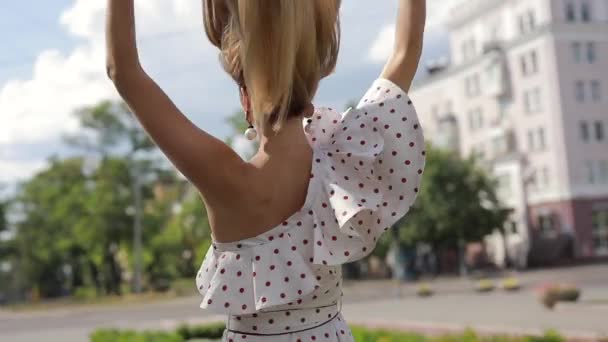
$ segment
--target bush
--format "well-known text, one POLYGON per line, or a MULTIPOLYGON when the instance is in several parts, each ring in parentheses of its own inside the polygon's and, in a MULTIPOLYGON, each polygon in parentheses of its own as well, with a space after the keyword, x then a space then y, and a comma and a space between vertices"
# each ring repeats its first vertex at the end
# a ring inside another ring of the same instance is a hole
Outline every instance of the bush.
POLYGON ((91 300, 97 298, 97 290, 93 287, 79 287, 75 289, 73 294, 73 298, 79 301, 84 301, 91 300))
POLYGON ((220 339, 223 335, 225 327, 225 323, 216 323, 214 324, 203 325, 195 326, 191 326, 183 325, 178 328, 177 333, 185 340, 195 339, 199 338, 214 339, 220 339))
POLYGON ((520 289, 521 288, 521 284, 517 278, 507 278, 503 280, 502 285, 503 289, 507 291, 516 291, 520 289))
POLYGON ((485 279, 481 279, 483 280, 478 281, 476 285, 476 290, 479 292, 489 292, 494 290, 495 288, 495 286, 493 282, 489 280, 485 279))
POLYGON ((552 285, 547 285, 541 288, 539 292, 540 298, 541 303, 549 309, 553 309, 556 304, 561 301, 564 302, 573 302, 577 301, 580 296, 581 292, 578 288, 573 285, 561 284, 550 284, 552 285))
POLYGON ((429 297, 433 295, 435 293, 429 283, 423 283, 419 285, 416 292, 418 296, 423 297, 429 297))
POLYGON ((186 342, 179 334, 175 333, 151 332, 117 331, 119 330, 101 330, 94 332, 91 336, 91 342, 186 342))
MULTIPOLYGON (((372 330, 356 326, 352 328, 353 338, 358 342, 561 342, 566 341, 555 332, 548 332, 544 336, 536 337, 521 337, 499 336, 484 337, 477 335, 473 330, 468 330, 463 333, 431 337, 413 333, 392 331, 379 329, 372 330)), ((214 340, 219 340, 222 336, 225 327, 223 323, 212 324, 192 327, 188 326, 182 326, 174 333, 150 332, 139 333, 132 331, 104 330, 99 330, 91 335, 91 342, 188 342, 214 340)))
POLYGON ((412 333, 403 333, 384 330, 370 330, 360 327, 353 327, 352 330, 355 341, 360 342, 564 342, 566 341, 555 332, 548 332, 543 336, 536 337, 532 336, 521 337, 505 336, 497 336, 485 337, 477 335, 474 331, 468 330, 460 334, 454 334, 431 337, 412 333))

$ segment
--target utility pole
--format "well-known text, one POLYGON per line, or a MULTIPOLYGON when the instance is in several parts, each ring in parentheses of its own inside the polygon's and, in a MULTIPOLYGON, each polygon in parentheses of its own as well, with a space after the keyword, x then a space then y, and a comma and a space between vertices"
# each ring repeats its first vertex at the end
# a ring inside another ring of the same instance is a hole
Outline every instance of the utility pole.
POLYGON ((133 238, 134 271, 133 284, 135 293, 141 293, 142 289, 142 283, 141 279, 142 273, 142 193, 141 174, 136 160, 132 157, 131 162, 132 181, 134 194, 134 215, 133 238))

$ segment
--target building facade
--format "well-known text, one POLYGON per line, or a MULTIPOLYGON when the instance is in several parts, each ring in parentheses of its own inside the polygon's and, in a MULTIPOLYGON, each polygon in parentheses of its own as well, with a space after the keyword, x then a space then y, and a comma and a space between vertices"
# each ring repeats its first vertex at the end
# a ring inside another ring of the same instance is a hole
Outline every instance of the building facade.
POLYGON ((608 0, 471 0, 452 10, 448 24, 451 58, 450 64, 430 69, 428 76, 414 85, 410 95, 417 105, 427 136, 437 145, 452 149, 464 156, 477 154, 499 181, 501 199, 514 210, 505 235, 496 233, 487 241, 496 263, 503 264, 507 259, 523 267, 528 261, 540 263, 566 255, 582 258, 594 258, 608 255, 608 0))

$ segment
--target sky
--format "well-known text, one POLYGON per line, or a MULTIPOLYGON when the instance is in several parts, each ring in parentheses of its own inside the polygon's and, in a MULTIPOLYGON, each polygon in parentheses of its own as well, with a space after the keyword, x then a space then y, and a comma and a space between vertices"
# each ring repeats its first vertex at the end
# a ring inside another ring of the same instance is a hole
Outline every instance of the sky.
MULTIPOLYGON (((79 131, 73 114, 75 110, 109 99, 119 98, 105 74, 104 25, 106 0, 22 0, 17 1, 3 1, 0 5, 0 39, 3 53, 0 53, 0 183, 11 184, 27 179, 46 166, 46 159, 52 155, 64 157, 74 153, 62 141, 61 136, 79 131)), ((237 88, 219 67, 217 52, 206 40, 201 24, 200 0, 136 0, 136 16, 140 56, 145 69, 169 95, 181 110, 199 127, 220 138, 233 134, 224 119, 239 109, 237 88)), ((342 45, 336 73, 323 81, 314 101, 316 105, 333 106, 341 109, 348 101, 356 101, 379 74, 391 50, 397 0, 368 1, 346 0, 341 10, 342 30, 342 45)), ((447 38, 442 23, 450 8, 459 0, 433 0, 428 2, 428 17, 422 62, 448 55, 447 38)))

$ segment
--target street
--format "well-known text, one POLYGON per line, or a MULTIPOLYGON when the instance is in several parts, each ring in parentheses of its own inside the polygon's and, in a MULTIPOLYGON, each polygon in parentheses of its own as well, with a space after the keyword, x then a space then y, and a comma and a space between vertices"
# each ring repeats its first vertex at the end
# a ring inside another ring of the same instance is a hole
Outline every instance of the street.
MULTIPOLYGON (((541 333, 549 329, 555 329, 568 336, 587 337, 608 336, 608 264, 573 268, 528 272, 518 275, 524 285, 523 291, 507 293, 499 289, 487 294, 478 294, 473 291, 471 281, 458 279, 439 280, 433 283, 436 295, 430 298, 419 298, 414 295, 415 286, 405 284, 398 290, 395 284, 389 281, 366 281, 348 284, 345 289, 344 317, 352 324, 402 328, 435 333, 446 332, 472 327, 481 332, 494 333, 541 333), (552 312, 539 305, 534 288, 543 283, 551 281, 572 282, 582 287, 582 297, 577 304, 560 305, 552 312)), ((0 311, 0 341, 27 342, 44 340, 48 342, 85 342, 90 332, 103 327, 138 329, 170 329, 183 322, 196 323, 223 320, 221 316, 212 316, 198 308, 199 297, 187 297, 151 303, 131 305, 57 309, 44 312, 15 313, 0 311)))

